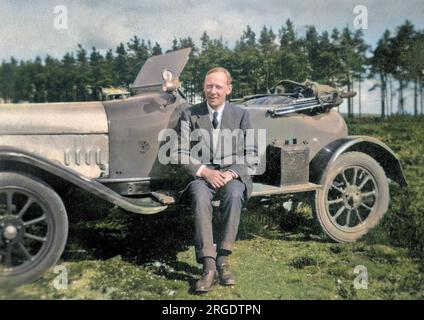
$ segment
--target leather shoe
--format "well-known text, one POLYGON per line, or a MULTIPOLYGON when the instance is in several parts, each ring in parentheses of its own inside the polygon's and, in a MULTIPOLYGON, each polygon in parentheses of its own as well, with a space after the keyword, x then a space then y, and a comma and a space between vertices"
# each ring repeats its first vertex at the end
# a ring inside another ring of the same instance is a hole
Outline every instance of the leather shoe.
POLYGON ((234 285, 236 284, 236 280, 234 274, 231 272, 228 264, 223 264, 225 265, 222 265, 217 268, 220 282, 221 285, 230 286, 234 285))
POLYGON ((212 271, 205 271, 202 275, 200 279, 196 282, 195 291, 199 293, 204 293, 210 291, 215 283, 217 282, 218 276, 217 272, 214 270, 212 271))

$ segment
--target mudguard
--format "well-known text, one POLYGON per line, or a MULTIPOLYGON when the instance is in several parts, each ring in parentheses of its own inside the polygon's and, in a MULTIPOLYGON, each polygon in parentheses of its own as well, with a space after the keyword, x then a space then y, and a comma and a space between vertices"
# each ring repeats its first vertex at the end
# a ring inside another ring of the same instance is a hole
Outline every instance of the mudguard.
POLYGON ((73 184, 111 203, 131 212, 143 214, 153 214, 165 210, 168 206, 163 206, 149 198, 127 198, 120 195, 96 180, 90 179, 79 174, 75 171, 65 167, 60 164, 41 157, 30 152, 13 147, 6 147, 0 146, 0 171, 9 171, 29 173, 32 175, 42 179, 46 175, 61 179, 73 184))
POLYGON ((319 151, 310 164, 310 172, 311 182, 320 183, 322 177, 327 167, 331 166, 338 158, 342 154, 346 152, 353 151, 362 152, 367 154, 376 160, 381 165, 389 179, 396 182, 403 187, 407 186, 407 182, 400 162, 395 154, 387 145, 375 138, 367 136, 348 136, 348 137, 336 140, 332 142, 319 151))

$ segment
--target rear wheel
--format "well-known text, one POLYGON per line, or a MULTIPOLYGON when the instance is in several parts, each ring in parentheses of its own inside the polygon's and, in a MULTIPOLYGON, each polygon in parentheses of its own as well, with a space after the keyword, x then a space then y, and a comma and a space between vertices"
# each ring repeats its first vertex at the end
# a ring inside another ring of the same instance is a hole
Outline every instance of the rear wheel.
POLYGON ((328 236, 339 242, 353 242, 365 234, 379 222, 388 208, 389 202, 389 190, 388 181, 384 171, 380 165, 372 158, 364 153, 356 152, 350 152, 341 155, 327 170, 321 182, 323 188, 316 192, 315 203, 315 207, 318 219, 323 229, 328 236))
POLYGON ((68 231, 68 222, 65 208, 62 201, 55 191, 48 185, 31 177, 22 174, 9 172, 0 172, 0 287, 7 286, 14 286, 33 281, 37 279, 46 271, 57 263, 65 247, 68 231))

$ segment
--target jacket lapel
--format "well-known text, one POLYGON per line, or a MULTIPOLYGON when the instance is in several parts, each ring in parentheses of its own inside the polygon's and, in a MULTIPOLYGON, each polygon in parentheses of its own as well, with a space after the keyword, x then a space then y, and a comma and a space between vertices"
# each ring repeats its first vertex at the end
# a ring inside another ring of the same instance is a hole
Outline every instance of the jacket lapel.
POLYGON ((233 113, 233 110, 231 106, 232 105, 227 102, 226 103, 223 112, 221 120, 220 132, 217 145, 216 150, 215 149, 213 155, 219 157, 226 156, 222 153, 221 146, 222 142, 225 141, 223 134, 223 130, 226 129, 231 131, 235 129, 234 127, 235 125, 235 121, 233 113), (217 151, 221 150, 221 152, 217 151))
POLYGON ((212 125, 210 119, 209 112, 205 101, 201 106, 199 114, 197 116, 197 124, 199 129, 203 129, 207 131, 209 136, 210 137, 206 137, 203 131, 201 132, 205 144, 211 151, 213 154, 212 141, 212 125))
POLYGON ((232 105, 227 102, 226 103, 223 112, 221 122, 221 130, 226 129, 234 130, 234 118, 231 106, 232 105))

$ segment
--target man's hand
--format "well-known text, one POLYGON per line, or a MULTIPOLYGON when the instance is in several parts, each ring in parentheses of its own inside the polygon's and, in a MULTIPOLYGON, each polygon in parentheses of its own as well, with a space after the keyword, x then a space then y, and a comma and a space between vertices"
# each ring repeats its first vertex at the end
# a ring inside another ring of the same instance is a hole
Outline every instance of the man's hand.
POLYGON ((230 181, 234 179, 234 177, 233 173, 229 171, 226 171, 222 173, 225 178, 224 183, 225 181, 225 185, 226 184, 230 181))
POLYGON ((216 189, 223 187, 228 181, 226 183, 226 172, 223 173, 217 170, 213 170, 206 167, 202 170, 201 175, 202 179, 203 178, 216 189))

